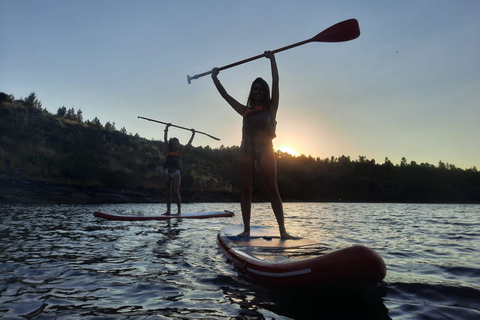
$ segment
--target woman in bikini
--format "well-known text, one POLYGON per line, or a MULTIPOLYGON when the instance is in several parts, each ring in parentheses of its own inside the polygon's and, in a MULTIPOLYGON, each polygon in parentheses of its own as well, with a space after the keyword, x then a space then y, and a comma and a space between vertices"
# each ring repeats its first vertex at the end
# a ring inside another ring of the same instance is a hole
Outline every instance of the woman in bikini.
POLYGON ((251 200, 253 190, 255 166, 255 162, 257 162, 263 176, 270 201, 278 224, 281 237, 285 239, 292 238, 285 229, 283 206, 277 184, 277 169, 275 155, 271 139, 275 138, 276 117, 279 101, 279 77, 274 53, 267 51, 263 55, 270 60, 272 76, 272 94, 270 98, 270 88, 264 79, 258 78, 253 81, 246 106, 240 103, 229 95, 218 79, 219 70, 215 67, 212 71, 212 79, 220 94, 234 110, 243 117, 242 140, 239 155, 239 163, 241 179, 241 207, 244 226, 244 230, 238 237, 248 238, 250 234, 251 200))
MULTIPOLYGON (((175 194, 177 206, 177 214, 181 214, 181 199, 179 190, 180 188, 181 177, 180 172, 182 163, 180 155, 180 144, 178 139, 174 137, 168 140, 168 129, 171 125, 170 123, 165 127, 164 140, 167 147, 167 152, 165 161, 163 165, 165 174, 166 196, 167 210, 165 214, 170 216, 171 212, 172 192, 175 194)), ((192 135, 186 146, 182 150, 183 155, 190 147, 195 135, 195 130, 191 128, 192 135)))

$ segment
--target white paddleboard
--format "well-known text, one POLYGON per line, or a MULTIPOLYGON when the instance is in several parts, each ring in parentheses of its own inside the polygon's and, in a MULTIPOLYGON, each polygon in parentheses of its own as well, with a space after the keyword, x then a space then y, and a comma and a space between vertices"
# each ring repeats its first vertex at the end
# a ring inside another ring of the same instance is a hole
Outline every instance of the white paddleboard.
POLYGON ((202 219, 211 218, 226 217, 230 217, 234 216, 234 213, 230 211, 201 212, 189 213, 183 213, 179 215, 175 214, 167 215, 146 216, 126 215, 119 215, 106 213, 95 211, 93 216, 109 220, 120 221, 135 221, 158 220, 181 219, 202 219))

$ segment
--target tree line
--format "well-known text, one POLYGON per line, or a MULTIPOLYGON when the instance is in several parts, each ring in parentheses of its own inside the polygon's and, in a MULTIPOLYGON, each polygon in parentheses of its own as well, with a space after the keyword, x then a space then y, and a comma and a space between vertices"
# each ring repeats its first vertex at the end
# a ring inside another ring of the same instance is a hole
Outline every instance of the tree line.
MULTIPOLYGON (((127 132, 126 128, 116 129, 115 123, 107 122, 104 126, 96 116, 93 120, 84 120, 80 109, 60 107, 54 115, 45 109, 34 93, 23 99, 17 99, 13 96, 0 92, 0 179, 18 179, 75 185, 130 189, 140 189, 145 188, 163 190, 163 165, 165 145, 163 141, 149 140, 127 132)), ((348 156, 321 158, 302 155, 297 157, 277 150, 278 186, 283 199, 287 201, 323 201, 465 203, 480 203, 480 174, 476 167, 464 170, 441 161, 436 165, 412 161, 402 158, 400 164, 394 164, 387 157, 382 164, 362 156, 352 159, 348 156)), ((200 146, 192 148, 183 158, 184 166, 182 173, 182 189, 194 192, 228 193, 239 194, 240 179, 237 167, 239 146, 222 146, 216 149, 200 146)), ((259 201, 267 200, 260 171, 256 171, 254 198, 259 201)))

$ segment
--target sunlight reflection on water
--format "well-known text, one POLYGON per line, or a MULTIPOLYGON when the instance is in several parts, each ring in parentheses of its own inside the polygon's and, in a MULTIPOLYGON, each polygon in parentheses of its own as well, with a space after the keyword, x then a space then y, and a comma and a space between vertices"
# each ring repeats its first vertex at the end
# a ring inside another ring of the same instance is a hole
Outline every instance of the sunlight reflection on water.
MULTIPOLYGON (((342 289, 319 289, 309 294, 313 300, 308 300, 303 292, 275 291, 255 285, 238 273, 224 257, 216 244, 216 233, 227 224, 242 224, 239 203, 184 204, 183 212, 229 210, 236 212, 236 217, 215 219, 135 222, 108 221, 92 217, 95 210, 121 214, 154 215, 166 210, 163 204, 140 204, 81 206, 58 205, 32 206, 0 206, 0 278, 0 317, 55 318, 101 318, 227 319, 238 317, 253 319, 303 319, 318 314, 319 302, 323 311, 331 310, 333 319, 341 318, 339 306, 345 304, 353 306, 360 297, 373 298, 364 304, 379 312, 396 319, 408 319, 427 314, 450 314, 445 308, 453 309, 467 319, 478 318, 480 307, 480 258, 479 254, 480 234, 480 205, 365 204, 331 203, 284 203, 288 232, 326 243, 330 250, 360 244, 373 248, 385 259, 388 271, 382 289, 387 293, 383 299, 376 293, 356 292, 347 297, 342 289)), ((251 220, 253 225, 277 226, 269 203, 255 203, 251 220)))

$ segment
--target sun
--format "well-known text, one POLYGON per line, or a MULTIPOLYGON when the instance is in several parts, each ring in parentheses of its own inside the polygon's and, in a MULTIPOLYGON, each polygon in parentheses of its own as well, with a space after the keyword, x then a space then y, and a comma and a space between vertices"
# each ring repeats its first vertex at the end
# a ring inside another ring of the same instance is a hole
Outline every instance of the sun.
POLYGON ((277 149, 278 150, 282 152, 287 153, 293 156, 295 156, 297 155, 297 151, 292 147, 288 146, 284 145, 286 146, 282 146, 277 149))

